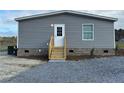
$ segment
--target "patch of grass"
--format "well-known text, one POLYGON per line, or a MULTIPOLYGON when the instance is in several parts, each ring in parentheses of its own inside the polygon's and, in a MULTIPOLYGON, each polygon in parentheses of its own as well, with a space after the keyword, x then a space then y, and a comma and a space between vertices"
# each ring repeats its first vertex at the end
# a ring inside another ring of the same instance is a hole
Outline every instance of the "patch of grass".
POLYGON ((124 42, 116 42, 116 46, 117 45, 119 49, 123 49, 124 47, 124 42))
POLYGON ((7 46, 0 46, 0 50, 1 52, 6 51, 7 51, 7 46))

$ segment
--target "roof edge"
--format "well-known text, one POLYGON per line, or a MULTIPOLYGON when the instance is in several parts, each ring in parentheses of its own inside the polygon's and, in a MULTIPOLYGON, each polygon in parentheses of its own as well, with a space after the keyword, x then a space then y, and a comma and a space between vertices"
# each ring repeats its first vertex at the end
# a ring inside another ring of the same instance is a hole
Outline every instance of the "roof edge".
POLYGON ((62 10, 60 11, 55 11, 47 13, 39 14, 28 16, 21 17, 17 18, 14 19, 17 21, 19 21, 29 19, 41 17, 53 15, 57 14, 66 13, 70 13, 79 15, 92 17, 97 18, 104 19, 112 21, 116 21, 119 19, 117 18, 110 17, 98 15, 90 13, 81 12, 69 10, 62 10))

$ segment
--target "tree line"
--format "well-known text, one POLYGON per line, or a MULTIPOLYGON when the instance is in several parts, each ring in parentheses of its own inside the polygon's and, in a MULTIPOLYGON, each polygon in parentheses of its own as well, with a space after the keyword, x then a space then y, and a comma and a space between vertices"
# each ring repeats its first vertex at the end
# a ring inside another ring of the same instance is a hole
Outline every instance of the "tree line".
POLYGON ((0 37, 0 46, 10 46, 13 45, 11 46, 16 45, 17 41, 17 37, 13 36, 11 37, 0 37))
POLYGON ((115 40, 118 41, 122 39, 124 39, 124 29, 115 29, 115 40))

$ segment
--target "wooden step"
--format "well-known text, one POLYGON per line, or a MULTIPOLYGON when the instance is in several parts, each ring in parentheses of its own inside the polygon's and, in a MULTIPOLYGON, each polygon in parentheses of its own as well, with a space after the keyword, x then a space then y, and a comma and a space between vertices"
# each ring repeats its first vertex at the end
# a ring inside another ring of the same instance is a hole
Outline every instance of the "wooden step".
POLYGON ((64 52, 64 49, 58 49, 54 48, 56 49, 52 49, 53 52, 64 52))
POLYGON ((64 48, 62 47, 58 47, 60 48, 53 48, 52 51, 50 58, 51 59, 56 60, 54 59, 58 60, 57 59, 59 60, 60 59, 64 60, 65 59, 64 54, 64 48))
POLYGON ((55 54, 50 56, 53 57, 64 57, 64 55, 62 54, 57 54, 59 55, 55 54))
POLYGON ((52 52, 51 55, 64 55, 64 52, 52 52))
POLYGON ((59 56, 51 55, 51 58, 64 58, 64 56, 59 56))
POLYGON ((65 58, 50 58, 50 60, 65 60, 65 58))

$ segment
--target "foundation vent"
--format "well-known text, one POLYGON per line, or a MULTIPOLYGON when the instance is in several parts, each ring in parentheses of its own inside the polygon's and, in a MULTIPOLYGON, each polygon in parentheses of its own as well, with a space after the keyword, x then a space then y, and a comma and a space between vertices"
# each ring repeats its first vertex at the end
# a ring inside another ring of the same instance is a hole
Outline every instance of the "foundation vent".
POLYGON ((104 50, 104 53, 108 53, 108 50, 104 50))
POLYGON ((25 53, 29 53, 29 50, 25 50, 25 53))

